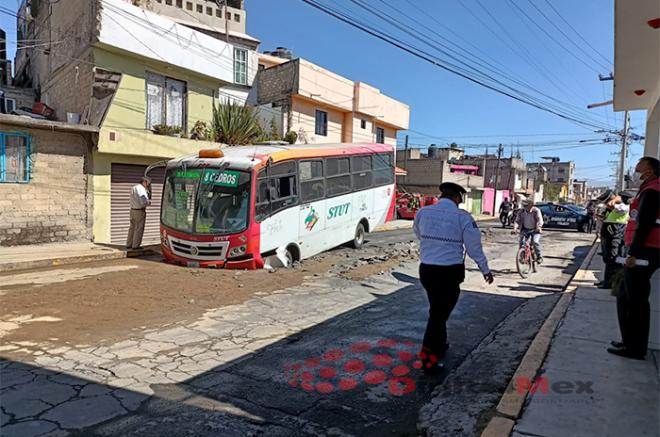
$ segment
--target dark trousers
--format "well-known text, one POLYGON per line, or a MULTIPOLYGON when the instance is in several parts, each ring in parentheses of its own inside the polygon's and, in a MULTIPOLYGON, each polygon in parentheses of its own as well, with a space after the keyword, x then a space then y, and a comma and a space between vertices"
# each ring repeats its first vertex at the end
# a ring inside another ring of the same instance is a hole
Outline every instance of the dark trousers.
POLYGON ((648 258, 639 258, 649 260, 651 265, 624 269, 624 279, 617 294, 617 312, 622 339, 627 349, 636 354, 645 355, 647 351, 650 320, 650 305, 649 301, 651 286, 651 278, 658 267, 658 259, 657 254, 648 258))
POLYGON ((616 263, 616 261, 607 261, 603 264, 605 264, 603 278, 603 283, 605 288, 609 288, 612 287, 614 278, 617 274, 623 268, 621 264, 616 263))
POLYGON ((621 265, 616 263, 616 258, 625 255, 625 247, 623 243, 623 236, 625 225, 610 223, 603 223, 601 230, 601 247, 602 255, 605 266, 603 281, 605 287, 608 288, 612 286, 612 279, 622 267, 621 265))
POLYGON ((432 355, 439 360, 444 357, 447 347, 447 321, 457 302, 460 294, 460 284, 465 280, 465 265, 440 266, 425 264, 420 264, 420 281, 426 291, 430 306, 429 317, 423 341, 423 351, 428 357, 432 355))

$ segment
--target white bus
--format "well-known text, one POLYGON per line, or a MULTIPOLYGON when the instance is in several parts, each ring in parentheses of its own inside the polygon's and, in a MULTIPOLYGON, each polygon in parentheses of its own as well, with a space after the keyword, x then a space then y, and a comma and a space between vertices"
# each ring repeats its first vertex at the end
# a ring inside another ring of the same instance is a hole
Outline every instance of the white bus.
POLYGON ((161 235, 162 253, 168 262, 194 267, 261 268, 265 265, 286 266, 347 242, 358 248, 363 244, 366 234, 393 217, 395 205, 395 146, 380 144, 338 144, 334 145, 267 145, 232 147, 200 151, 198 155, 168 161, 161 210, 161 235))

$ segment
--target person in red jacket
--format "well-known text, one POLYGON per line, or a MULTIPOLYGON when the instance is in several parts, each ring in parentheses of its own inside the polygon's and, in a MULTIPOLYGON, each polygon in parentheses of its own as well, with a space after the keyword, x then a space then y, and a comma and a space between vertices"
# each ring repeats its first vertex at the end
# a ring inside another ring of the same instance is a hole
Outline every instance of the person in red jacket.
POLYGON ((628 358, 644 360, 647 352, 650 320, 650 306, 649 301, 651 286, 651 278, 659 266, 660 252, 660 160, 650 157, 642 157, 636 166, 635 171, 641 174, 642 184, 630 207, 630 217, 624 232, 624 240, 628 255, 625 264, 623 283, 618 291, 617 302, 617 310, 622 342, 612 342, 613 347, 606 349, 612 354, 628 358))

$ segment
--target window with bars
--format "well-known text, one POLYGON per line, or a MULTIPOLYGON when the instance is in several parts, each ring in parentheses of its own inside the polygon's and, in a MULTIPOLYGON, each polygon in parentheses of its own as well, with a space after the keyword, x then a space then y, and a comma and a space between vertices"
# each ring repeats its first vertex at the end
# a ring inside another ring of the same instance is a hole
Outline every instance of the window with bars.
POLYGON ((247 50, 238 48, 234 48, 234 73, 235 77, 234 79, 237 84, 247 85, 247 50))
POLYGON ((0 182, 5 183, 27 183, 30 179, 30 161, 31 137, 23 133, 12 133, 4 132, 0 134, 0 182))
POLYGON ((147 73, 146 90, 146 129, 152 129, 157 125, 166 125, 172 127, 180 127, 184 131, 186 130, 187 86, 185 82, 151 73, 147 73))

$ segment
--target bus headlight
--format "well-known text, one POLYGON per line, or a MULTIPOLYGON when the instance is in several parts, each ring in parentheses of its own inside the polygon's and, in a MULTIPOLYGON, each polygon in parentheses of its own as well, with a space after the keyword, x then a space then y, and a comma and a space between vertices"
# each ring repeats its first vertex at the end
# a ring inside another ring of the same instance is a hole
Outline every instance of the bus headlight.
POLYGON ((247 250, 247 245, 240 245, 242 246, 232 247, 229 253, 229 257, 233 257, 240 256, 245 254, 247 250))

